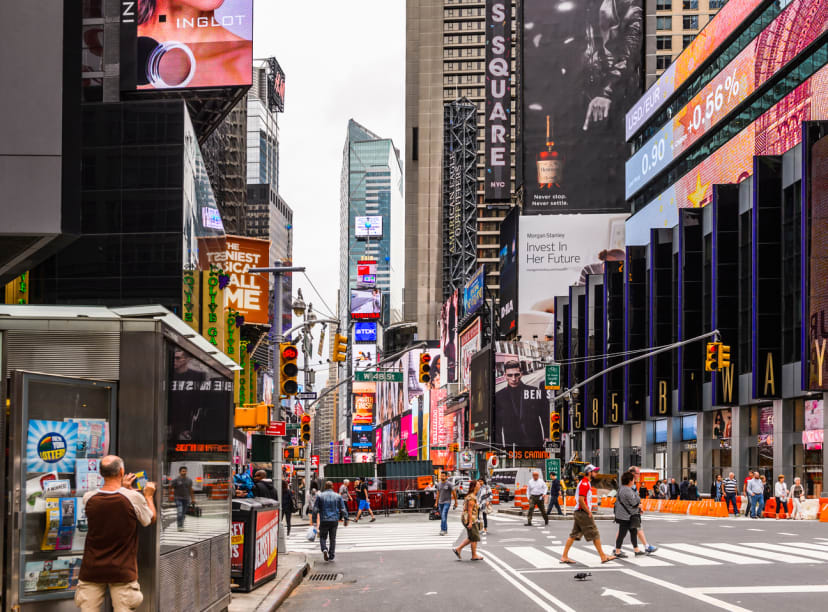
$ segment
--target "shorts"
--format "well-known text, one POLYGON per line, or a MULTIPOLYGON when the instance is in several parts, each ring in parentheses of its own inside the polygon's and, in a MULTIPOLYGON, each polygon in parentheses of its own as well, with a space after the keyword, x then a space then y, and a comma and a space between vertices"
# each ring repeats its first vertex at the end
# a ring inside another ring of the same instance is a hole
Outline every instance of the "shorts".
POLYGON ((105 595, 108 586, 114 610, 118 611, 129 610, 135 610, 144 600, 137 581, 126 583, 95 583, 79 580, 75 593, 74 600, 76 605, 82 612, 97 611, 104 605, 105 595))
POLYGON ((359 500, 358 505, 358 510, 361 511, 365 511, 370 510, 370 504, 368 500, 359 500))
POLYGON ((478 523, 475 520, 470 526, 466 527, 467 533, 467 537, 470 542, 480 542, 481 540, 478 523))
POLYGON ((569 537, 576 540, 580 540, 583 535, 586 541, 591 542, 599 537, 600 535, 593 517, 583 510, 578 509, 573 513, 574 521, 574 525, 569 537))

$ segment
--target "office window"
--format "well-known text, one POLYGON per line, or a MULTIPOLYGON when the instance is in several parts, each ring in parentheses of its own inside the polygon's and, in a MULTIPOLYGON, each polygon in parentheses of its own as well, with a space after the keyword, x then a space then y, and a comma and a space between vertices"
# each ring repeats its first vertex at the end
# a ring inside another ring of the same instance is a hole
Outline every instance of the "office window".
POLYGON ((709 9, 712 10, 716 10, 720 9, 724 6, 727 1, 728 0, 709 0, 709 9))
POLYGON ((672 49, 672 36, 657 36, 656 39, 657 46, 657 50, 668 50, 672 49))
POLYGON ((698 10, 698 0, 683 0, 683 9, 686 10, 698 10))
POLYGON ((657 70, 663 70, 667 68, 671 63, 672 59, 670 55, 661 55, 656 58, 657 65, 656 66, 657 70))
POLYGON ((670 0, 657 0, 656 5, 656 9, 659 10, 671 10, 672 6, 672 1, 670 0))
POLYGON ((683 39, 682 40, 683 44, 683 48, 685 48, 691 44, 694 39, 695 39, 696 35, 690 34, 692 35, 683 35, 683 39))
POLYGON ((691 15, 689 16, 683 16, 683 30, 698 30, 698 15, 691 15))
POLYGON ((672 29, 672 23, 671 25, 672 17, 657 17, 657 30, 668 30, 672 29))

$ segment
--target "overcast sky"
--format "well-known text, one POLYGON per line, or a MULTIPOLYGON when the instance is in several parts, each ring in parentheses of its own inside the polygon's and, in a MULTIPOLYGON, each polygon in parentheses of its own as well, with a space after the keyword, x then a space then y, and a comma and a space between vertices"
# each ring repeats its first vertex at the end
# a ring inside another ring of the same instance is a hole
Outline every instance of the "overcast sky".
MULTIPOLYGON (((351 117, 382 137, 391 137, 400 151, 404 149, 405 0, 254 0, 254 58, 276 57, 286 75, 285 112, 279 115, 280 137, 280 194, 294 211, 294 265, 306 266, 308 274, 331 308, 335 310, 338 287, 340 176, 347 123, 351 117)), ((316 311, 327 311, 302 275, 294 275, 294 292, 301 286, 306 302, 312 302, 316 311)), ((314 343, 314 363, 320 363, 314 343)), ((319 377, 315 389, 321 389, 319 377)))

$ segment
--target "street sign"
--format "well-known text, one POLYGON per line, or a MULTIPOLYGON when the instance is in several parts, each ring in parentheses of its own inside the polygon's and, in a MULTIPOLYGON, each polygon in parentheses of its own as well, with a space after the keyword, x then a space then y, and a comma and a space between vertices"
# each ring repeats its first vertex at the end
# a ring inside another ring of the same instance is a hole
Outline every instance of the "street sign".
POLYGON ((270 421, 265 433, 270 436, 286 436, 286 421, 270 421))
POLYGON ((317 392, 301 392, 296 394, 296 398, 299 400, 317 400, 317 392))
POLYGON ((561 475, 561 468, 560 459, 556 458, 551 459, 545 459, 545 465, 546 479, 548 482, 553 472, 560 481, 561 475))
POLYGON ((560 364, 551 364, 546 366, 545 371, 545 389, 550 390, 558 390, 561 388, 560 377, 560 364))
POLYGON ((357 382, 388 382, 403 383, 403 376, 402 372, 389 371, 385 372, 369 371, 356 371, 354 375, 354 380, 357 382))

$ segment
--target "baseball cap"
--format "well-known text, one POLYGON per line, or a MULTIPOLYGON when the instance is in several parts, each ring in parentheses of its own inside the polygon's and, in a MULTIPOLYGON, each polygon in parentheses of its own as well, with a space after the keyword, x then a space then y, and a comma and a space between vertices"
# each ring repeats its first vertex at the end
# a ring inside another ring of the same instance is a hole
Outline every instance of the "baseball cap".
POLYGON ((592 464, 587 464, 584 469, 584 474, 589 473, 594 471, 599 473, 600 469, 592 464))

